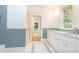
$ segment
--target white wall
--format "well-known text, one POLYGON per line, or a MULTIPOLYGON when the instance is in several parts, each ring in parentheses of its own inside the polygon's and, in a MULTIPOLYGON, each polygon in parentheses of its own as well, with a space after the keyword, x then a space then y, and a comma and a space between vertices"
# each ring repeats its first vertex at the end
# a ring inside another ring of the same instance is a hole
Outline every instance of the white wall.
POLYGON ((27 14, 27 10, 26 6, 20 5, 11 5, 7 6, 7 28, 17 28, 15 29, 20 28, 25 28, 25 22, 27 14))
POLYGON ((79 5, 74 5, 73 8, 73 16, 72 23, 73 27, 77 27, 79 30, 79 5))
POLYGON ((42 26, 43 28, 62 28, 63 27, 63 19, 62 19, 62 14, 61 11, 62 11, 61 8, 59 6, 47 6, 46 9, 44 8, 43 10, 45 10, 42 12, 42 26), (44 12, 44 13, 43 13, 44 12), (59 13, 59 14, 58 14, 59 13))
POLYGON ((63 28, 63 18, 62 18, 62 13, 61 12, 62 11, 60 6, 47 6, 48 5, 38 6, 38 5, 37 6, 28 6, 28 11, 29 11, 30 15, 40 15, 42 20, 41 20, 41 26, 42 28, 63 28), (57 12, 59 12, 61 14, 57 15, 57 13, 54 12, 57 10, 57 12), (57 16, 56 15, 57 15, 57 16))

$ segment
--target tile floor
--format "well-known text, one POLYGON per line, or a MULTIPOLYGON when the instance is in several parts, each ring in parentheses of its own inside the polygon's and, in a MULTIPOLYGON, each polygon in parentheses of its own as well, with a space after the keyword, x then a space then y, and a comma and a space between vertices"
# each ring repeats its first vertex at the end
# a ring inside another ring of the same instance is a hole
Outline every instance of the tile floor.
POLYGON ((1 49, 0 47, 0 53, 55 53, 55 51, 48 46, 47 43, 45 45, 44 42, 40 42, 38 43, 34 43, 33 42, 32 47, 26 46, 28 47, 24 47, 12 48, 6 48, 2 47, 4 46, 3 44, 1 49))

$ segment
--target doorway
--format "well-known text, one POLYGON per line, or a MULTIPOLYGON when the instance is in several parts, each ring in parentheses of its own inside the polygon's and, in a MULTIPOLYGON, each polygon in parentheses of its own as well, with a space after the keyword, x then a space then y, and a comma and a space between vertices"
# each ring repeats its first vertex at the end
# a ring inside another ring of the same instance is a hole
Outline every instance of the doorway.
POLYGON ((36 15, 32 15, 31 22, 31 36, 32 42, 41 41, 41 16, 36 15))

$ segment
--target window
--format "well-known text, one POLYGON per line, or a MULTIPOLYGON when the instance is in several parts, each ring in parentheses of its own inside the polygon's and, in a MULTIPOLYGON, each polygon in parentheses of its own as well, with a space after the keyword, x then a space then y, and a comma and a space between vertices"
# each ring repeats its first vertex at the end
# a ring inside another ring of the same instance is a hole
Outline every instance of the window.
POLYGON ((72 24, 71 26, 72 23, 71 21, 72 15, 72 5, 67 5, 69 6, 64 7, 64 28, 72 28, 72 24))

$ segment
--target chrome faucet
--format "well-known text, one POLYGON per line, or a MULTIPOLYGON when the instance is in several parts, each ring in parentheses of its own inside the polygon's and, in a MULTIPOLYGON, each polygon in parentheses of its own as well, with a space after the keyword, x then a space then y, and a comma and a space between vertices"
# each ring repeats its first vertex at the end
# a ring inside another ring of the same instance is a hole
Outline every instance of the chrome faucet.
POLYGON ((73 29, 73 34, 79 34, 79 30, 75 27, 73 29))

